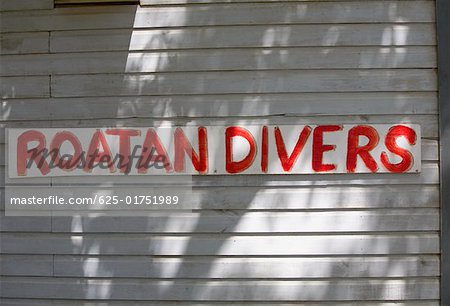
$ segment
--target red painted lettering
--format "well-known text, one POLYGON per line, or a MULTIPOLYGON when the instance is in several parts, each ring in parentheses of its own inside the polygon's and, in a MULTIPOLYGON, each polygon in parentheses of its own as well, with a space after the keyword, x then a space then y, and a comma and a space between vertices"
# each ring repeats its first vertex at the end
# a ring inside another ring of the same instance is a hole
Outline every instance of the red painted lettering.
POLYGON ((226 146, 226 171, 233 174, 242 172, 251 166, 253 162, 256 155, 256 143, 251 133, 247 129, 240 127, 233 126, 226 129, 226 138, 225 142, 226 146), (232 139, 238 136, 245 138, 250 145, 250 149, 247 155, 243 160, 239 161, 233 161, 233 148, 232 139))
POLYGON ((27 170, 28 160, 31 159, 35 162, 38 168, 43 175, 47 175, 50 171, 49 166, 45 159, 44 153, 45 153, 46 140, 44 135, 40 132, 34 130, 30 130, 25 132, 18 137, 17 144, 17 172, 19 176, 27 176, 27 170), (38 145, 32 149, 28 149, 28 144, 33 141, 37 141, 38 145))
POLYGON ((378 166, 376 162, 370 153, 379 143, 379 136, 375 128, 369 126, 359 125, 350 129, 348 134, 347 157, 347 161, 346 166, 348 172, 353 173, 355 172, 357 165, 357 156, 359 155, 368 169, 372 172, 376 172, 378 170, 378 166), (363 146, 359 146, 359 136, 364 136, 368 139, 368 143, 363 146))
POLYGON ((276 145, 279 158, 281 162, 283 168, 285 172, 290 172, 292 168, 299 156, 302 151, 311 132, 311 128, 309 126, 305 126, 300 134, 296 144, 290 156, 288 156, 283 138, 280 129, 276 126, 274 131, 275 135, 276 145))
POLYGON ((398 173, 406 172, 408 170, 412 167, 414 160, 411 152, 403 148, 398 147, 397 142, 398 137, 405 137, 409 144, 413 145, 417 144, 416 143, 417 136, 415 131, 409 127, 401 125, 397 125, 389 129, 389 131, 386 136, 385 143, 387 149, 391 152, 401 157, 402 161, 396 164, 392 164, 390 161, 385 151, 381 153, 381 161, 385 168, 391 172, 398 173))
POLYGON ((67 131, 56 133, 50 145, 50 151, 53 155, 52 162, 56 165, 61 169, 65 171, 71 171, 77 167, 81 157, 82 151, 82 147, 80 142, 78 138, 72 133, 67 131), (69 159, 61 159, 60 151, 62 144, 67 141, 73 146, 74 152, 69 159))
POLYGON ((336 169, 336 164, 323 164, 323 156, 324 152, 331 151, 335 149, 336 145, 323 144, 323 134, 326 132, 334 132, 342 130, 342 127, 338 125, 325 125, 321 126, 317 126, 314 130, 313 135, 312 164, 313 171, 320 172, 327 172, 336 169))
POLYGON ((185 171, 185 161, 184 157, 185 153, 189 156, 191 160, 194 167, 199 173, 204 174, 208 171, 208 155, 207 136, 207 132, 205 127, 199 127, 198 132, 199 154, 197 154, 181 128, 176 128, 174 135, 175 139, 175 154, 174 167, 176 172, 181 172, 181 173, 185 171))

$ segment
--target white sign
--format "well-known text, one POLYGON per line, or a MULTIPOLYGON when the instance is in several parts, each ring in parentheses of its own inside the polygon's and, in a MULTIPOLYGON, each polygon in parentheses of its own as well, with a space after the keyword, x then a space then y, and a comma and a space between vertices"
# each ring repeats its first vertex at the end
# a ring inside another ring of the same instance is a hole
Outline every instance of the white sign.
POLYGON ((159 175, 188 174, 192 175, 237 174, 311 174, 334 173, 409 173, 420 172, 421 160, 420 126, 411 124, 347 125, 330 124, 326 125, 240 126, 220 126, 125 128, 88 128, 8 129, 8 172, 10 178, 33 177, 110 175, 159 175))

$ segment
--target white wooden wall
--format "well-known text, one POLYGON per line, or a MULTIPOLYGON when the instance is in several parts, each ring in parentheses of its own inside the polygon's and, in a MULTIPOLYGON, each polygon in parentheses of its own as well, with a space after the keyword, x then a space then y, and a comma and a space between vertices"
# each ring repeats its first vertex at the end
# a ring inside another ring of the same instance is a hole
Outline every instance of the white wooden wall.
MULTIPOLYGON (((406 175, 228 176, 194 177, 197 201, 195 212, 135 217, 1 217, 1 305, 98 305, 145 305, 204 304, 210 305, 249 304, 366 305, 439 305, 439 202, 436 55, 434 0, 277 1, 233 0, 141 0, 142 5, 53 8, 53 0, 1 0, 1 67, 0 150, 4 150, 4 127, 150 126, 166 121, 189 125, 245 123, 289 124, 320 123, 419 123, 422 127, 423 173, 406 175)), ((99 183, 97 178, 71 178, 24 180, 24 182, 48 185, 99 183)), ((0 185, 4 185, 5 155, 0 154, 0 185)), ((146 182, 144 177, 132 177, 127 181, 146 182)), ((124 182, 117 178, 108 179, 112 183, 124 182)))

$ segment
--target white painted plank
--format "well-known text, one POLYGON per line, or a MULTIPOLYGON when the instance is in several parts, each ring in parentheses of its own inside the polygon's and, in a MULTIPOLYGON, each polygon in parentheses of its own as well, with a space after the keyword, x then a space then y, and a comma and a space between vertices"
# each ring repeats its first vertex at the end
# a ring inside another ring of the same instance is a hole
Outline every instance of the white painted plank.
MULTIPOLYGON (((15 298, 11 299, 7 298, 0 298, 0 301, 1 305, 6 306, 25 306, 23 305, 30 306, 45 306, 54 305, 55 300, 54 299, 50 300, 40 299, 19 299, 15 298)), ((76 302, 70 301, 72 302, 63 301, 59 300, 63 303, 57 305, 63 305, 64 302, 69 303, 65 305, 70 305, 74 306, 76 302)))
POLYGON ((57 98, 45 99, 16 99, 12 101, 5 100, 1 102, 3 111, 0 115, 0 121, 11 120, 34 120, 38 118, 44 120, 56 119, 60 120, 67 119, 140 118, 163 117, 167 118, 188 117, 246 117, 280 115, 298 116, 325 115, 348 115, 437 114, 437 96, 435 92, 416 92, 412 93, 383 92, 379 93, 312 93, 268 94, 248 95, 244 94, 222 95, 195 95, 112 97, 57 98))
POLYGON ((37 10, 46 10, 53 9, 53 0, 0 0, 0 11, 16 11, 37 10))
POLYGON ((318 281, 306 280, 280 281, 263 280, 259 281, 204 281, 182 280, 177 281, 167 280, 121 280, 115 279, 91 280, 64 278, 3 277, 2 282, 2 292, 4 297, 12 297, 23 298, 32 297, 36 298, 103 299, 170 300, 198 300, 209 301, 213 300, 230 301, 242 300, 257 301, 290 301, 294 300, 301 301, 309 300, 317 301, 376 300, 425 299, 439 299, 439 279, 395 280, 346 280, 318 281))
MULTIPOLYGON (((0 300, 3 306, 50 306, 80 306, 80 302, 57 299, 11 299, 5 298, 0 300)), ((354 302, 348 301, 343 303, 341 302, 327 302, 326 305, 333 306, 440 306, 439 300, 415 300, 417 301, 399 302, 370 302, 360 301, 354 302)), ((94 306, 148 306, 149 302, 147 301, 136 301, 114 300, 108 299, 108 301, 104 301, 96 300, 94 306)), ((233 306, 258 306, 262 305, 267 306, 297 306, 302 304, 279 301, 275 301, 269 302, 265 301, 261 301, 254 303, 233 301, 233 306)), ((194 304, 197 306, 229 305, 229 302, 211 301, 207 302, 193 301, 177 301, 176 306, 190 306, 194 304)), ((151 301, 151 306, 173 306, 175 302, 171 301, 151 301)), ((310 302, 302 305, 313 306, 324 306, 323 302, 310 302)), ((93 305, 88 302, 81 302, 83 306, 93 305)))
MULTIPOLYGON (((149 6, 172 5, 188 5, 195 4, 193 5, 202 4, 225 3, 229 4, 240 3, 267 3, 276 2, 280 0, 140 0, 140 6, 149 6)), ((355 1, 353 0, 283 0, 283 2, 299 2, 307 4, 324 1, 325 2, 342 2, 355 1)), ((422 0, 396 0, 399 1, 407 1, 411 2, 418 1, 424 1, 422 0)), ((371 1, 381 1, 379 0, 364 0, 368 2, 371 1)), ((433 0, 426 0, 431 1, 433 0)))
MULTIPOLYGON (((3 232, 47 232, 51 231, 52 226, 51 223, 51 217, 24 217, 18 216, 10 217, 0 214, 0 231, 3 232)), ((4 201, 3 197, 2 202, 4 201)))
MULTIPOLYGON (((254 175, 243 175, 235 176, 219 175, 195 176, 183 186, 188 187, 192 186, 197 187, 236 187, 240 186, 245 187, 277 187, 326 186, 331 185, 335 186, 348 185, 371 185, 388 184, 393 185, 416 184, 433 185, 439 183, 439 169, 437 164, 433 163, 431 164, 423 164, 422 169, 420 174, 403 174, 399 175, 391 174, 347 174, 343 176, 339 174, 307 175, 308 174, 300 175, 292 174, 288 176, 274 175, 266 175, 262 176, 254 175)), ((119 185, 124 186, 132 185, 174 187, 174 179, 170 176, 151 176, 152 180, 150 181, 149 176, 103 176, 100 178, 97 176, 75 177, 41 178, 25 178, 15 179, 5 178, 4 173, 4 166, 0 166, 0 186, 6 184, 45 185, 49 185, 51 181, 53 186, 66 185, 90 185, 89 187, 99 186, 103 184, 119 185)))
MULTIPOLYGON (((50 120, 52 117, 52 113, 48 110, 52 109, 50 107, 51 100, 48 98, 35 99, 31 98, 26 98, 24 99, 13 99, 15 100, 6 99, 1 101, 1 106, 2 112, 0 112, 0 121, 26 120, 35 120, 38 118, 42 120, 50 120)), ((0 134, 0 143, 4 143, 4 134, 2 137, 0 134)), ((66 108, 66 111, 70 112, 71 111, 66 108)), ((75 105, 70 104, 72 108, 75 105)), ((75 109, 79 109, 77 106, 75 109)))
MULTIPOLYGON (((411 22, 431 22, 435 20, 434 14, 435 8, 431 1, 334 1, 329 2, 315 1, 291 3, 263 3, 238 3, 234 2, 227 4, 217 4, 224 1, 209 1, 212 5, 190 5, 147 8, 138 8, 134 27, 159 27, 182 26, 220 25, 243 24, 283 24, 290 23, 294 24, 303 23, 360 23, 371 22, 375 23, 390 22, 394 23, 411 22)), ((144 0, 144 5, 153 2, 157 4, 161 1, 144 0)), ((196 2, 195 0, 185 4, 191 4, 196 2)), ((236 2, 247 2, 242 0, 236 2)))
POLYGON ((6 165, 6 149, 5 144, 0 144, 0 166, 6 165))
POLYGON ((136 53, 120 52, 99 52, 29 55, 18 55, 4 56, 0 58, 1 75, 6 76, 62 74, 127 73, 175 72, 184 71, 224 71, 231 70, 322 69, 416 68, 436 68, 436 53, 434 47, 417 47, 350 47, 321 48, 255 49, 193 50, 162 52, 136 53))
POLYGON ((138 1, 140 0, 55 0, 55 5, 67 5, 82 4, 86 5, 87 4, 102 4, 121 3, 119 4, 129 3, 131 4, 140 2, 138 1))
POLYGON ((2 276, 22 276, 54 276, 53 269, 53 255, 2 255, 0 258, 0 269, 2 276))
MULTIPOLYGON (((6 135, 6 129, 10 127, 19 127, 21 126, 34 128, 41 127, 45 127, 51 125, 51 123, 47 121, 43 120, 31 121, 33 120, 26 120, 24 121, 6 121, 0 122, 0 143, 5 143, 6 141, 5 137, 6 135)), ((2 98, 2 103, 7 101, 12 102, 17 100, 12 100, 8 99, 4 100, 2 98)), ((18 99, 17 101, 24 101, 19 99, 18 99)), ((8 109, 4 108, 5 112, 8 109)), ((4 104, 1 105, 4 106, 4 104)), ((36 119, 36 117, 33 118, 36 119)))
POLYGON ((4 254, 44 254, 127 255, 238 255, 242 256, 259 255, 351 255, 412 254, 418 254, 422 253, 439 254, 439 235, 418 233, 414 234, 365 235, 338 235, 334 234, 322 235, 289 235, 277 236, 265 234, 261 236, 249 235, 250 236, 210 235, 168 236, 158 236, 146 234, 90 234, 86 235, 62 234, 18 234, 3 233, 0 243, 4 254))
POLYGON ((33 97, 37 98, 42 97, 49 97, 50 93, 50 78, 47 76, 30 76, 26 77, 0 77, 0 83, 1 89, 0 94, 1 98, 29 98, 33 97))
POLYGON ((244 93, 248 94, 259 93, 330 92, 362 92, 385 91, 435 91, 437 87, 437 78, 435 70, 398 69, 396 70, 319 70, 297 71, 266 71, 250 72, 246 71, 210 72, 199 72, 137 75, 113 75, 109 74, 56 76, 51 79, 52 95, 58 97, 104 96, 129 95, 148 95, 203 94, 244 93))
MULTIPOLYGON (((19 181, 19 183, 16 179, 15 184, 34 185, 39 186, 43 185, 46 186, 51 184, 51 179, 49 178, 24 178, 19 181)), ((4 166, 0 166, 0 185, 1 187, 5 186, 5 183, 12 183, 15 182, 10 180, 5 173, 5 168, 4 166)))
MULTIPOLYGON (((276 175, 266 175, 262 176, 254 175, 241 175, 237 176, 221 175, 196 176, 192 177, 192 181, 187 182, 181 186, 188 187, 192 186, 197 187, 236 187, 240 186, 245 187, 298 187, 303 186, 354 185, 384 185, 389 184, 393 185, 416 184, 433 185, 439 183, 439 169, 437 163, 424 163, 420 174, 413 173, 396 175, 394 174, 350 174, 342 175, 338 174, 306 175, 300 175, 292 174, 288 176, 276 175)), ((68 177, 46 178, 25 178, 15 179, 5 178, 7 184, 30 184, 45 185, 49 184, 50 179, 53 186, 74 185, 89 185, 89 187, 99 186, 102 184, 120 185, 125 186, 132 185, 174 187, 174 178, 171 176, 159 176, 155 175, 151 176, 151 181, 149 176, 116 176, 92 176, 76 177, 72 176, 68 177)), ((4 182, 4 167, 0 165, 0 187, 4 182)), ((177 182, 177 187, 183 183, 177 182)))
POLYGON ((282 47, 323 46, 331 47, 338 46, 366 46, 403 47, 411 45, 424 46, 434 46, 436 41, 434 24, 413 24, 403 25, 381 24, 336 25, 293 25, 285 26, 279 25, 269 26, 236 26, 201 28, 196 27, 140 30, 100 30, 51 32, 50 45, 51 52, 107 51, 131 51, 152 50, 218 48, 282 47))
POLYGON ((438 161, 439 159, 439 142, 436 140, 423 140, 422 145, 422 160, 431 161, 435 160, 438 161))
MULTIPOLYGON (((15 299, 4 298, 0 300, 3 306, 57 306, 80 306, 80 302, 57 299, 15 299)), ((327 302, 326 305, 333 306, 440 306, 439 300, 415 300, 417 301, 399 302, 374 302, 358 301, 354 302, 348 301, 343 303, 341 302, 327 302)), ((267 306, 296 306, 300 305, 315 306, 324 306, 323 302, 309 302, 306 304, 302 304, 279 301, 274 301, 270 302, 264 301, 260 301, 256 303, 242 302, 233 301, 233 306, 258 306, 262 305, 267 306)), ((147 301, 136 301, 114 300, 108 299, 108 301, 96 300, 94 306, 148 306, 149 302, 147 301)), ((197 306, 229 305, 229 302, 211 301, 207 302, 193 301, 177 301, 176 306, 190 306, 194 304, 197 306)), ((171 301, 151 301, 151 306, 173 306, 175 302, 171 301)), ((87 304, 90 303, 83 300, 82 305, 87 306, 87 305, 91 306, 93 304, 87 304)))
POLYGON ((348 1, 346 2, 339 2, 284 3, 280 5, 272 3, 258 3, 258 5, 242 3, 205 5, 206 6, 182 6, 150 8, 131 5, 116 7, 112 6, 69 8, 59 8, 49 11, 36 11, 5 13, 2 22, 3 32, 72 30, 79 29, 145 28, 154 27, 169 27, 219 25, 237 25, 260 24, 264 25, 306 23, 328 23, 332 24, 347 23, 395 23, 434 22, 435 18, 433 1, 366 1, 362 2, 348 1), (14 23, 14 19, 21 19, 24 23, 14 23), (421 9, 417 9, 418 5, 421 9))
POLYGON ((56 8, 52 10, 44 11, 37 10, 33 11, 24 11, 3 13, 1 22, 2 32, 24 32, 47 31, 78 29, 107 29, 120 28, 125 29, 133 27, 136 11, 136 5, 127 5, 125 6, 106 6, 70 8, 56 8), (22 22, 17 22, 18 18, 22 22))
MULTIPOLYGON (((192 198, 195 203, 194 208, 208 210, 214 209, 223 211, 230 214, 242 212, 242 211, 267 210, 281 211, 286 209, 293 210, 318 209, 326 210, 383 208, 387 209, 404 208, 439 208, 439 186, 426 186, 414 185, 406 186, 398 185, 390 187, 382 186, 376 186, 356 187, 343 185, 338 187, 313 187, 279 188, 267 187, 263 188, 255 187, 215 187, 197 188, 192 194, 192 198)), ((4 197, 4 189, 0 189, 0 196, 4 197)), ((4 202, 0 201, 0 206, 4 208, 4 202)))
MULTIPOLYGON (((0 54, 4 55, 11 54, 22 54, 43 53, 47 53, 49 50, 49 32, 34 32, 30 33, 20 33, 0 34, 0 54)), ((5 67, 1 67, 2 71, 5 67)))
MULTIPOLYGON (((336 278, 377 277, 427 277, 440 275, 438 256, 362 257, 326 257, 314 258, 302 257, 258 258, 184 257, 169 258, 138 256, 106 256, 94 257, 57 255, 55 257, 54 270, 55 276, 62 277, 109 277, 113 276, 119 278, 215 278, 219 279, 234 278, 244 279, 261 278, 281 279, 290 278, 336 278)), ((5 275, 21 275, 9 270, 5 275)))
POLYGON ((364 123, 371 124, 386 124, 390 123, 395 124, 405 123, 420 124, 421 130, 422 138, 438 138, 437 115, 405 115, 401 114, 379 115, 351 115, 335 116, 331 115, 327 116, 314 116, 314 114, 307 114, 300 116, 294 116, 288 113, 279 115, 274 114, 269 117, 261 117, 257 118, 247 117, 233 117, 229 116, 221 117, 214 116, 208 117, 184 118, 157 118, 151 117, 147 118, 129 118, 74 120, 59 120, 53 117, 51 122, 38 120, 14 121, 7 121, 0 123, 0 143, 5 143, 4 136, 5 128, 10 127, 18 128, 57 127, 66 128, 81 127, 141 127, 164 126, 197 126, 201 125, 222 126, 229 126, 237 123, 244 125, 283 125, 290 124, 295 125, 314 124, 360 124, 364 123))
MULTIPOLYGON (((52 217, 52 232, 90 233, 216 233, 288 233, 367 232, 380 232, 413 231, 422 232, 439 230, 439 210, 417 209, 414 210, 400 210, 325 212, 240 212, 230 213, 225 211, 194 213, 171 213, 149 212, 139 216, 119 217, 98 216, 84 217, 77 219, 77 227, 73 226, 73 217, 52 217)), ((5 227, 6 231, 15 231, 9 229, 5 227)))

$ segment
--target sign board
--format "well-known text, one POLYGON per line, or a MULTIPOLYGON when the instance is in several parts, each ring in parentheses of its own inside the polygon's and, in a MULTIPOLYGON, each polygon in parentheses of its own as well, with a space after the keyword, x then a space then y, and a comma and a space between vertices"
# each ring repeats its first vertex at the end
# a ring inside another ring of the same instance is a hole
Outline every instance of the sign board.
POLYGON ((420 172, 421 160, 420 126, 413 124, 331 125, 285 125, 271 126, 263 125, 209 126, 129 128, 80 128, 8 129, 8 174, 10 178, 33 177, 111 175, 226 175, 249 174, 310 174, 343 173, 413 173, 420 172))

